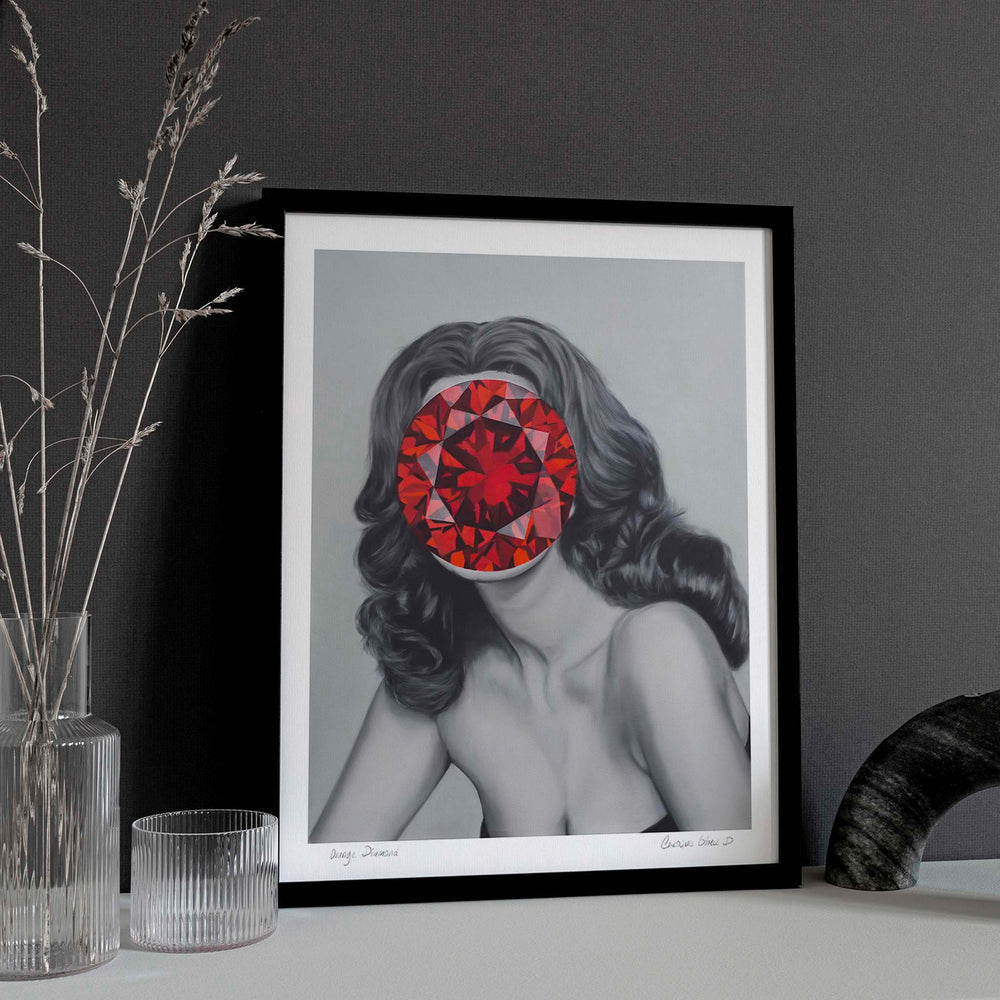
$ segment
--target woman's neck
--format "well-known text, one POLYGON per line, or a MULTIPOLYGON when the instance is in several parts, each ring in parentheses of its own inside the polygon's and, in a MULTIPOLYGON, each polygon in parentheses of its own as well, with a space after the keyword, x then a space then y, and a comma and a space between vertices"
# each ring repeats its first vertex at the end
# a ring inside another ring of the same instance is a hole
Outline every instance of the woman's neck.
POLYGON ((476 587, 488 610, 523 662, 528 656, 538 657, 547 667, 570 668, 581 662, 607 641, 611 630, 623 613, 623 609, 610 604, 567 566, 558 545, 554 545, 534 567, 517 577, 493 582, 477 582, 476 587))

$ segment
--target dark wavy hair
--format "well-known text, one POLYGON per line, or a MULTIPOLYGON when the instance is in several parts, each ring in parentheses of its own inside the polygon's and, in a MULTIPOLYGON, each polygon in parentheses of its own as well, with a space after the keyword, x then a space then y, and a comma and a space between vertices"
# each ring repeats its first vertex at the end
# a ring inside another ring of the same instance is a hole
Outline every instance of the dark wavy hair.
POLYGON ((556 329, 530 319, 514 317, 484 323, 460 322, 437 326, 408 345, 392 361, 379 384, 372 402, 368 476, 355 504, 355 513, 364 526, 356 561, 369 592, 355 616, 367 650, 377 659, 388 689, 400 704, 433 716, 447 708, 461 693, 466 662, 487 644, 507 645, 473 585, 449 572, 414 537, 403 516, 397 496, 397 458, 401 437, 431 385, 444 377, 498 370, 525 378, 565 420, 576 449, 579 474, 574 510, 558 541, 567 565, 617 606, 634 608, 661 601, 679 601, 696 611, 710 627, 731 666, 742 664, 748 652, 747 596, 736 575, 728 547, 717 538, 688 527, 666 493, 656 446, 648 431, 625 410, 591 362, 556 329))

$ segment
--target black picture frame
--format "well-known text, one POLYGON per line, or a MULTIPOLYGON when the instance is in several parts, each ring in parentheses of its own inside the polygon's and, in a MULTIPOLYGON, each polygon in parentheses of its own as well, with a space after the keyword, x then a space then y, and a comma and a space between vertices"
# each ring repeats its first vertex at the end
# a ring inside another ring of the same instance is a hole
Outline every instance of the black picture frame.
MULTIPOLYGON (((281 330, 289 308, 290 261, 296 237, 288 223, 291 216, 316 220, 408 220, 418 227, 421 220, 451 220, 474 231, 479 222, 545 223, 558 226, 634 227, 719 234, 758 233, 765 248, 765 278, 757 291, 767 316, 766 344, 767 364, 757 408, 765 414, 768 461, 766 489, 769 530, 769 657, 773 679, 767 723, 771 751, 772 847, 765 860, 738 864, 712 863, 665 867, 608 867, 553 871, 417 874, 343 878, 332 867, 328 878, 290 874, 290 851, 310 849, 288 843, 290 819, 282 795, 293 781, 278 765, 270 797, 281 823, 280 906, 296 906, 725 889, 800 886, 800 724, 799 720, 794 320, 792 208, 788 207, 306 190, 266 188, 263 193, 263 220, 285 238, 268 249, 261 290, 267 289, 271 330, 281 330)), ((287 651, 282 640, 282 704, 274 707, 275 757, 281 759, 291 737, 284 700, 289 690, 287 651)), ((308 392, 310 373, 289 370, 287 332, 283 383, 295 382, 298 392, 308 392)), ((282 605, 310 600, 310 595, 289 587, 282 553, 282 605)), ((289 426, 282 426, 282 450, 287 471, 289 426)), ((286 511, 290 486, 284 482, 286 511)), ((358 331, 359 350, 365 333, 358 331)), ((309 721, 297 718, 295 728, 309 721)))

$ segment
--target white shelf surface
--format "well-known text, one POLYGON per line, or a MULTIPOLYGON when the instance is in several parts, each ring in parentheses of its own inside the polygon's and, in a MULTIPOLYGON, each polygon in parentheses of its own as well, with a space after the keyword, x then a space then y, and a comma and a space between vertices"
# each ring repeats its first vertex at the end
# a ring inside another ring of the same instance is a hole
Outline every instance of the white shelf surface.
POLYGON ((386 998, 444 1000, 519 1000, 536 997, 582 1000, 624 997, 714 998, 900 1000, 1000 997, 1000 860, 924 863, 919 886, 899 892, 871 893, 839 889, 824 883, 822 868, 805 869, 801 889, 317 908, 282 910, 276 934, 261 943, 232 951, 201 954, 159 954, 136 949, 128 938, 128 896, 122 898, 122 950, 112 963, 88 973, 40 982, 0 983, 0 998, 189 998, 386 998))

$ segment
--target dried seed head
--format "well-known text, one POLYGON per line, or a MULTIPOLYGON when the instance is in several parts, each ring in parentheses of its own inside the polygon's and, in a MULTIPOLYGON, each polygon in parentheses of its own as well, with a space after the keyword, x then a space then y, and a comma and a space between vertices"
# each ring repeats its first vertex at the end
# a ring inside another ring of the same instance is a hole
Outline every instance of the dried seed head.
POLYGON ((245 289, 238 287, 233 287, 218 294, 208 305, 216 305, 233 298, 245 289))
POLYGON ((42 410, 54 410, 56 406, 48 396, 43 396, 33 385, 29 385, 27 389, 33 403, 42 403, 42 410))
POLYGON ((145 194, 146 186, 143 180, 137 181, 134 187, 130 186, 123 179, 119 179, 118 184, 119 191, 126 200, 135 208, 139 208, 145 200, 145 194))
POLYGON ((194 128, 204 123, 211 111, 221 98, 213 98, 203 104, 192 116, 189 123, 188 128, 194 128))
POLYGON ((43 262, 53 260, 49 255, 29 244, 25 242, 19 242, 17 245, 22 251, 35 258, 43 262))
POLYGON ((162 421, 158 421, 145 427, 125 443, 122 447, 131 448, 138 447, 141 441, 153 433, 162 423, 162 421))
POLYGON ((183 309, 179 308, 174 311, 177 317, 184 322, 188 322, 194 318, 205 317, 216 315, 230 314, 233 310, 226 308, 217 308, 210 305, 206 305, 195 309, 183 309))
POLYGON ((199 226, 197 238, 198 243, 202 242, 211 230, 218 216, 216 212, 202 219, 202 220, 199 226))
POLYGON ((22 28, 29 42, 33 57, 36 61, 39 57, 40 53, 33 37, 32 27, 28 21, 25 11, 13 0, 10 0, 11 5, 18 14, 22 28))
POLYGON ((199 37, 197 27, 201 19, 208 11, 206 0, 200 0, 198 5, 189 17, 182 30, 180 37, 180 47, 171 56, 168 62, 165 74, 165 81, 169 91, 173 92, 173 86, 179 69, 197 42, 199 37))
POLYGON ((15 46, 11 45, 11 50, 20 63, 24 65, 31 79, 38 102, 38 109, 40 114, 48 110, 47 100, 40 86, 37 73, 37 62, 40 57, 39 49, 34 39, 31 26, 27 19, 24 11, 14 0, 10 0, 11 5, 17 13, 20 19, 22 28, 28 41, 32 57, 30 62, 23 51, 15 46))
POLYGON ((47 397, 42 396, 41 394, 36 388, 29 386, 30 397, 32 402, 37 404, 40 403, 43 409, 48 411, 54 409, 54 403, 47 397))
POLYGON ((256 236, 266 238, 277 239, 281 237, 271 229, 252 222, 236 226, 230 226, 223 223, 218 225, 215 230, 219 233, 238 237, 247 236, 256 236))
POLYGON ((226 26, 210 47, 203 63, 203 67, 208 67, 216 63, 217 58, 226 40, 261 18, 255 16, 246 18, 233 20, 226 26))
POLYGON ((180 55, 176 52, 171 55, 165 71, 165 81, 168 87, 171 87, 180 64, 180 55))
POLYGON ((201 212, 203 220, 208 218, 225 189, 224 185, 217 181, 213 181, 210 186, 208 195, 203 203, 201 212))
POLYGON ((195 75, 191 91, 187 98, 186 110, 190 113, 207 91, 211 89, 219 69, 218 57, 226 40, 256 21, 259 17, 252 17, 230 22, 217 37, 206 53, 198 70, 195 75))
POLYGON ((209 12, 207 4, 207 0, 201 0, 196 8, 192 13, 181 32, 181 47, 185 54, 189 53, 196 43, 197 39, 196 29, 199 22, 204 15, 209 12))

